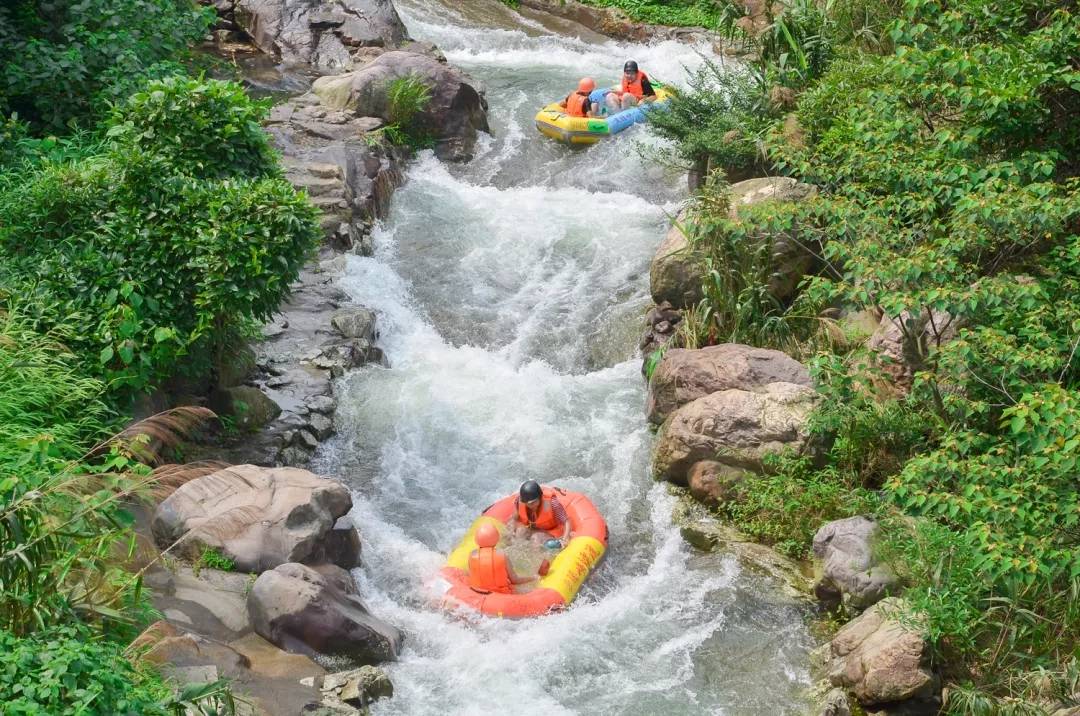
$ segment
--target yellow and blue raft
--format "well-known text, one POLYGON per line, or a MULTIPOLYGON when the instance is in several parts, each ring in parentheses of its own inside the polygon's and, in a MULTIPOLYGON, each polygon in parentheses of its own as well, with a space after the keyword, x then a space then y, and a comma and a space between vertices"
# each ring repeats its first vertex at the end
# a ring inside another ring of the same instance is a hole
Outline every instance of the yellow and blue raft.
MULTIPOLYGON (((586 145, 595 143, 606 137, 618 134, 634 124, 645 121, 650 111, 662 108, 674 94, 673 90, 653 80, 652 85, 656 93, 656 100, 603 117, 570 117, 557 102, 549 104, 538 112, 535 117, 535 123, 538 130, 546 136, 568 144, 586 145)), ((589 99, 604 106, 604 97, 612 88, 594 90, 589 99)))

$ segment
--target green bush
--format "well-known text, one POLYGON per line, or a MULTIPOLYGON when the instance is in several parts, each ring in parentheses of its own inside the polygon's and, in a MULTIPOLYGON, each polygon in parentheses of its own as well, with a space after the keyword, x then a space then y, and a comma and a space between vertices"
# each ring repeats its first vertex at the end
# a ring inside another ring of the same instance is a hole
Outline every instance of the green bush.
POLYGON ((720 21, 721 11, 719 4, 703 0, 582 0, 585 4, 602 7, 615 7, 625 12, 631 19, 641 22, 664 25, 715 28, 720 21))
POLYGON ((387 124, 382 131, 393 144, 407 146, 416 150, 435 147, 435 137, 423 124, 422 114, 429 105, 431 98, 431 89, 421 77, 416 75, 408 75, 391 80, 386 87, 387 99, 387 124))
POLYGON ((214 11, 198 7, 189 0, 11 0, 0 6, 0 117, 15 112, 37 132, 66 131, 70 122, 90 127, 107 102, 118 102, 148 77, 159 77, 180 71, 177 61, 186 58, 189 46, 205 37, 214 11))
POLYGON ((0 288, 24 300, 42 330, 66 323, 76 327, 69 341, 90 374, 103 378, 121 395, 145 389, 175 372, 178 356, 188 355, 191 370, 203 370, 214 360, 238 322, 266 319, 276 310, 320 236, 314 208, 281 177, 263 136, 250 125, 261 109, 220 83, 170 82, 152 84, 133 99, 130 113, 120 109, 113 119, 120 128, 102 153, 64 162, 45 162, 33 171, 0 176, 0 245, 9 258, 0 266, 0 288), (218 143, 190 145, 190 131, 146 110, 158 90, 209 131, 217 131, 218 143), (143 132, 135 119, 145 114, 152 127, 143 132), (220 112, 228 116, 216 124, 208 118, 220 112))

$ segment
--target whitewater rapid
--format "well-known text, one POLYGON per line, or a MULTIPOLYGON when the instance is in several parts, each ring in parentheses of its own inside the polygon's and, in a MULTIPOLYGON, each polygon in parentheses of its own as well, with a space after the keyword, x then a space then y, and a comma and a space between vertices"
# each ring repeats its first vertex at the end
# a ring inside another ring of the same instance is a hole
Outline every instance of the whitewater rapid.
POLYGON ((805 707, 807 635, 802 611, 764 578, 745 572, 729 555, 697 553, 685 544, 671 522, 672 497, 647 474, 652 437, 643 418, 644 387, 635 345, 648 302, 648 262, 685 193, 685 176, 642 159, 641 152, 664 149, 644 128, 581 152, 540 137, 531 124, 537 107, 565 94, 584 73, 613 82, 624 60, 633 57, 651 76, 678 83, 703 61, 698 49, 672 42, 649 47, 549 34, 542 23, 522 18, 493 0, 454 5, 408 0, 397 5, 413 37, 436 42, 451 61, 485 85, 494 137, 482 140, 476 159, 463 166, 445 166, 426 153, 416 161, 374 238, 374 257, 350 256, 341 288, 378 314, 380 341, 392 368, 366 367, 339 380, 338 436, 323 447, 314 467, 351 485, 364 544, 363 567, 354 572, 371 612, 403 629, 407 636, 399 662, 387 665, 396 695, 372 707, 375 714, 799 714, 805 707), (461 619, 432 608, 424 587, 478 512, 529 477, 587 493, 607 517, 611 534, 609 554, 570 610, 532 620, 461 619))

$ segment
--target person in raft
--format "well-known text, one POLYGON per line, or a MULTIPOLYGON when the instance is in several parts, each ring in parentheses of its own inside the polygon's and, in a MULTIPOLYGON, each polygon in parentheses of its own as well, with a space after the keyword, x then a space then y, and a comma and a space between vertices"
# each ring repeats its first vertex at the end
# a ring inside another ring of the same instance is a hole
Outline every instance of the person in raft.
POLYGON ((509 520, 509 526, 514 526, 517 534, 522 535, 532 531, 531 538, 536 541, 545 541, 551 538, 550 531, 560 532, 559 541, 565 548, 570 536, 570 524, 563 506, 559 501, 555 490, 547 487, 543 488, 534 480, 528 480, 521 485, 518 496, 515 500, 515 509, 509 520))
POLYGON ((639 70, 637 63, 633 60, 628 60, 624 65, 621 85, 620 89, 611 91, 605 99, 609 113, 615 113, 637 105, 644 101, 653 101, 656 97, 656 93, 645 73, 639 70))
POLYGON ((484 523, 477 530, 474 537, 478 548, 470 554, 468 568, 468 584, 471 589, 483 593, 515 593, 515 586, 535 582, 539 577, 519 577, 514 571, 505 554, 496 547, 500 537, 498 529, 490 523, 484 523))
POLYGON ((580 80, 577 91, 567 96, 559 105, 566 110, 567 115, 573 117, 593 117, 598 115, 598 106, 590 101, 590 93, 596 88, 595 81, 587 77, 580 80))

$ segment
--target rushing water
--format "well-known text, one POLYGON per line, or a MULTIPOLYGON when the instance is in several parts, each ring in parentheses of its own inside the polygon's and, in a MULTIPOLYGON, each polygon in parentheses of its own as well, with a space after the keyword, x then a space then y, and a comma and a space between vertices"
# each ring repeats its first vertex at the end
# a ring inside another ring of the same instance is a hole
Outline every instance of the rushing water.
POLYGON ((339 437, 325 446, 318 467, 345 480, 356 491, 355 519, 363 531, 365 564, 356 574, 370 610, 407 632, 401 660, 388 666, 397 693, 374 707, 377 714, 793 714, 802 712, 807 639, 800 609, 784 599, 766 579, 744 572, 730 556, 694 553, 671 524, 672 497, 647 474, 651 438, 643 416, 644 388, 634 346, 647 300, 648 262, 685 190, 683 178, 641 160, 636 144, 660 145, 643 128, 582 152, 542 138, 531 125, 537 107, 565 94, 583 73, 612 82, 629 56, 655 77, 677 82, 701 59, 693 48, 675 43, 633 48, 586 35, 584 40, 550 33, 538 22, 513 15, 494 0, 450 4, 409 0, 398 5, 413 35, 439 44, 450 60, 486 85, 494 138, 485 139, 474 162, 451 167, 421 156, 375 237, 375 257, 350 257, 343 288, 379 314, 381 342, 393 368, 365 368, 340 381, 339 437), (609 555, 568 612, 531 620, 462 619, 430 606, 424 586, 479 511, 529 477, 588 493, 608 519, 611 535, 609 555))

